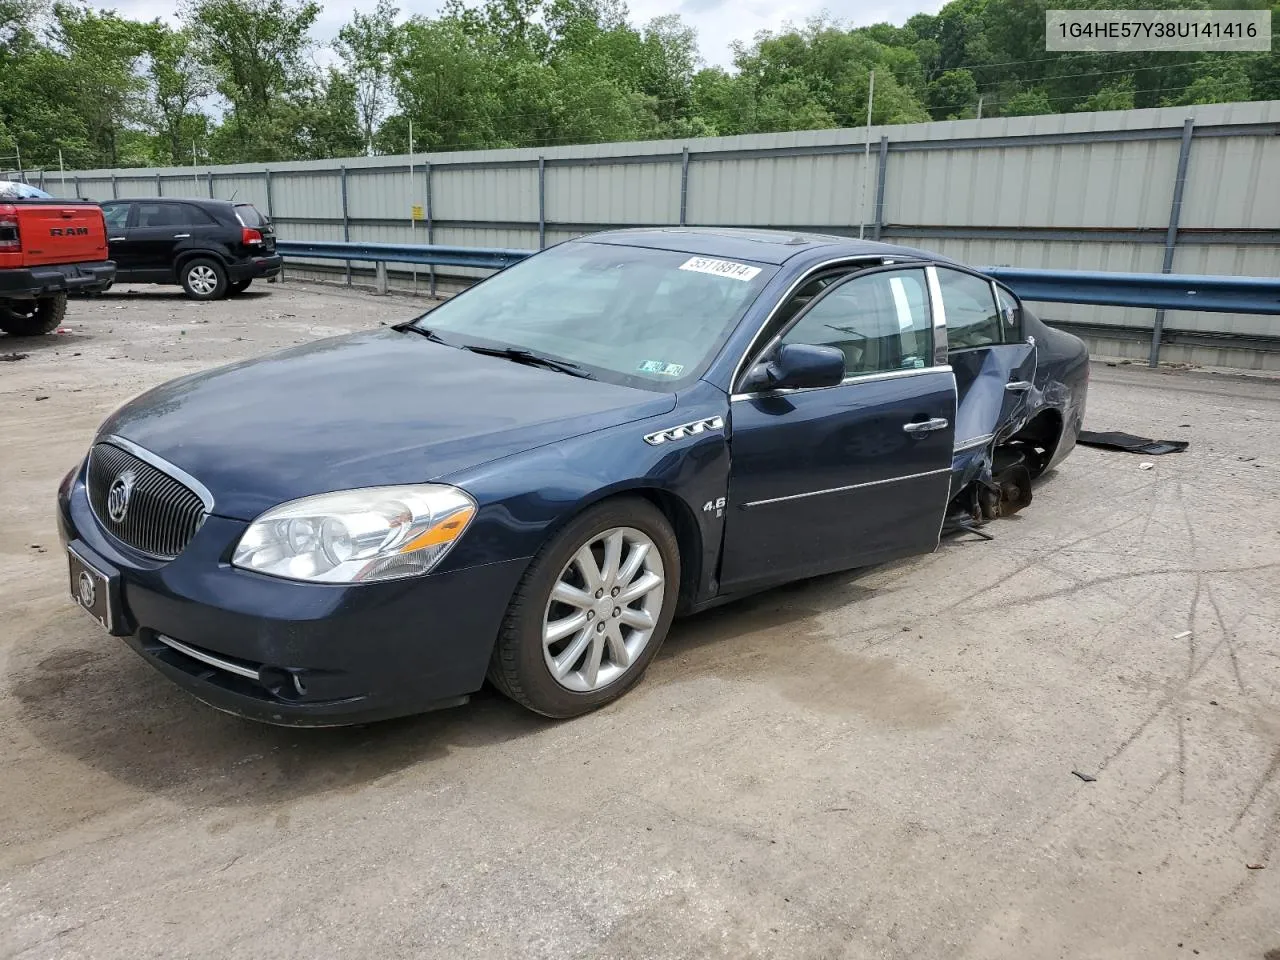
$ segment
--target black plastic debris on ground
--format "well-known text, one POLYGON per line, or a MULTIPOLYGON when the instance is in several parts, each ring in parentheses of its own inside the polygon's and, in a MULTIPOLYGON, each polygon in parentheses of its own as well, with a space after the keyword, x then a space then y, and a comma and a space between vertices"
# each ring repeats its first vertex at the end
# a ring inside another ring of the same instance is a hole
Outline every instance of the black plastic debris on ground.
POLYGON ((8 353, 6 354, 0 354, 0 362, 16 362, 27 358, 29 354, 23 353, 8 353))
POLYGON ((1113 450, 1117 450, 1151 456, 1185 451, 1188 447, 1190 442, 1173 440, 1154 440, 1120 432, 1095 432, 1083 430, 1079 433, 1077 443, 1084 445, 1113 450))

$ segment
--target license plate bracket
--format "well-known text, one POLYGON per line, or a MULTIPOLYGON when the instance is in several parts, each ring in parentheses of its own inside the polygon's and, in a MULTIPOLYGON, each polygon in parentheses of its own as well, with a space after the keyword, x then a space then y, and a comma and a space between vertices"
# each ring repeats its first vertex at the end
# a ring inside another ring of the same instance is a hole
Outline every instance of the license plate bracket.
POLYGON ((68 546, 69 588, 72 599, 110 634, 121 635, 122 621, 118 572, 101 563, 88 560, 73 546, 68 546))

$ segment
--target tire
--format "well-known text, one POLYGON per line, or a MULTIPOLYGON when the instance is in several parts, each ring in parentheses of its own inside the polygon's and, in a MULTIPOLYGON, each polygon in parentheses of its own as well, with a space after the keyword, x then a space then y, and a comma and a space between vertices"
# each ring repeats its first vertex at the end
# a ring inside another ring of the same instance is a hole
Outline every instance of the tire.
POLYGON ((67 303, 67 294, 59 293, 48 297, 40 298, 33 302, 29 310, 16 310, 9 307, 0 307, 0 328, 12 336, 36 336, 50 333, 58 328, 65 318, 67 303))
POLYGON ((185 262, 180 268, 179 275, 181 284, 188 297, 195 300, 217 300, 227 295, 228 281, 225 269, 221 263, 211 258, 198 257, 185 262))
POLYGON ((641 499, 619 497, 586 510, 549 541, 534 558, 514 594, 500 630, 490 664, 488 678, 502 693, 533 711, 555 719, 582 715, 616 699, 637 683, 663 643, 675 612, 681 579, 679 546, 668 520, 655 506, 641 499), (606 541, 620 536, 615 572, 627 578, 629 561, 635 563, 636 550, 647 543, 639 565, 628 581, 609 579, 606 541), (612 598, 625 595, 624 586, 639 589, 656 575, 661 581, 660 597, 655 587, 627 603, 612 598), (596 573, 605 575, 595 590, 577 555, 589 547, 596 573), (568 603, 552 597, 556 588, 579 603, 568 603), (564 632, 544 647, 544 629, 549 634, 564 632), (560 667, 561 680, 553 672, 553 663, 560 667), (593 657, 597 668, 592 677, 593 657))
POLYGON ((253 277, 229 283, 228 288, 228 296, 234 296, 242 293, 249 288, 253 281, 253 277))

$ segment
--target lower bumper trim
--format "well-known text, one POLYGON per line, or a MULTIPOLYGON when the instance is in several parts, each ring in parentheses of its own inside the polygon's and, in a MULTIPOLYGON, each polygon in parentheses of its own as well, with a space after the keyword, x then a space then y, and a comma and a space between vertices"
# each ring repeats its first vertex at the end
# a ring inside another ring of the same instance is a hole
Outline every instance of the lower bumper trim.
POLYGON ((256 681, 260 681, 260 669, 244 665, 238 662, 222 658, 194 648, 166 635, 157 633, 153 636, 157 641, 191 658, 216 668, 256 681))

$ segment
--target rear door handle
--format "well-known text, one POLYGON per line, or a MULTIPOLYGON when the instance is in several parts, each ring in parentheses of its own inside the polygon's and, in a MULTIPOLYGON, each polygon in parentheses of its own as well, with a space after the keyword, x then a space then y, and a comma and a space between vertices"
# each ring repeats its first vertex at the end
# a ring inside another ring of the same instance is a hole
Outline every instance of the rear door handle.
POLYGON ((188 233, 184 233, 180 234, 175 234, 173 238, 176 239, 185 239, 190 238, 191 235, 188 233))
POLYGON ((921 422, 911 422, 903 425, 904 432, 911 435, 919 435, 935 431, 946 429, 949 425, 949 421, 944 418, 935 418, 921 422))
POLYGON ((121 236, 119 237, 112 237, 108 238, 108 242, 122 242, 126 240, 126 237, 121 236))
POLYGON ((1024 381, 1011 381, 1005 385, 1005 390, 1011 392, 1025 392, 1031 390, 1033 386, 1032 382, 1024 381))

